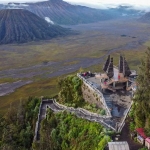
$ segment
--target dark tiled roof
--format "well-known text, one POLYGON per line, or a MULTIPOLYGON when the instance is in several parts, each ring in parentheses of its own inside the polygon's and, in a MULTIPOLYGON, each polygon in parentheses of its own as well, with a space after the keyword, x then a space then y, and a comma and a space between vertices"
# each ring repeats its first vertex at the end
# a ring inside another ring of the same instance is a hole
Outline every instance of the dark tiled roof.
POLYGON ((120 54, 119 65, 119 73, 123 73, 123 58, 120 54))
POLYGON ((113 63, 113 59, 112 57, 106 72, 108 77, 111 78, 114 76, 114 68, 113 63))
POLYGON ((110 61, 110 55, 108 55, 108 57, 103 67, 103 71, 105 71, 106 72, 108 68, 110 61))

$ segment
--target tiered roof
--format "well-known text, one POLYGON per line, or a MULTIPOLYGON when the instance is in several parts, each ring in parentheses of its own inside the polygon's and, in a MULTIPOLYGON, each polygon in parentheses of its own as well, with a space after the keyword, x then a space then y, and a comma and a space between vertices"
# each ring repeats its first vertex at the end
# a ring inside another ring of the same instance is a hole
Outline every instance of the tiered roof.
POLYGON ((111 58, 111 60, 109 64, 106 72, 108 77, 111 78, 114 76, 114 69, 113 62, 113 58, 111 58))
MULTIPOLYGON (((124 75, 124 77, 127 77, 131 75, 131 73, 130 69, 126 60, 123 56, 120 55, 119 64, 119 68, 118 66, 119 73, 124 75)), ((109 54, 108 57, 106 61, 104 67, 103 65, 103 70, 106 72, 108 77, 111 78, 114 76, 114 68, 113 63, 113 59, 112 57, 111 59, 109 54)))
POLYGON ((123 73, 123 58, 120 54, 119 65, 119 73, 123 73))
POLYGON ((126 78, 127 75, 127 78, 130 74, 131 76, 131 72, 127 62, 125 58, 124 59, 124 64, 123 69, 123 73, 126 78))
POLYGON ((108 55, 108 57, 103 67, 103 71, 106 72, 110 62, 110 55, 108 55))

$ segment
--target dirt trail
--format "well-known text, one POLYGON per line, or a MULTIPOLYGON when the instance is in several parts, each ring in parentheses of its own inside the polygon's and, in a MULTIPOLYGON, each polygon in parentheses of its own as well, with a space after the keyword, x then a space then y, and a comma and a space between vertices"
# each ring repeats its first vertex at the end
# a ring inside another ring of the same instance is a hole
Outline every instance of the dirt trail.
POLYGON ((121 133, 121 135, 119 141, 127 141, 129 145, 130 149, 131 150, 138 150, 138 149, 142 148, 142 145, 133 141, 131 138, 129 128, 129 123, 127 120, 126 123, 121 133))

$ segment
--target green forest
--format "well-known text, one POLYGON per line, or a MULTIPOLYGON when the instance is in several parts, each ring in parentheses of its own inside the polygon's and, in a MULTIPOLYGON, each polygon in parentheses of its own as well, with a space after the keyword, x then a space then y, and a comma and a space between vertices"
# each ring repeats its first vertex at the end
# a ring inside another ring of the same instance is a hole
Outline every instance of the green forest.
POLYGON ((141 64, 139 67, 137 81, 137 87, 138 87, 135 94, 133 99, 134 101, 134 103, 131 110, 129 115, 132 120, 132 121, 130 124, 130 128, 133 132, 136 128, 144 128, 146 132, 147 136, 150 136, 150 48, 148 48, 148 50, 145 55, 145 56, 141 62, 141 64))
POLYGON ((49 108, 47 112, 47 117, 41 122, 40 137, 40 141, 36 142, 33 142, 35 126, 37 120, 38 110, 39 112, 40 99, 36 98, 30 98, 23 105, 21 100, 20 104, 17 108, 10 106, 10 107, 4 117, 0 117, 0 150, 32 150, 30 149, 38 150, 74 150, 78 149, 83 150, 87 149, 98 150, 103 150, 104 148, 111 139, 111 135, 114 133, 110 130, 107 130, 98 123, 88 121, 77 117, 73 114, 65 112, 57 113, 53 113, 49 108))
POLYGON ((27 99, 29 100, 23 104, 21 100, 20 103, 18 107, 16 108, 10 105, 10 107, 7 112, 4 116, 0 118, 0 150, 30 150, 33 141, 35 126, 37 120, 37 116, 39 111, 40 99, 31 97, 27 99))
POLYGON ((65 112, 56 114, 54 113, 49 109, 47 113, 47 118, 42 121, 40 135, 41 135, 39 143, 34 143, 33 145, 33 149, 40 150, 103 150, 104 148, 111 139, 110 136, 113 134, 112 131, 107 130, 99 124, 97 123, 92 122, 79 118, 78 118, 73 114, 65 112))

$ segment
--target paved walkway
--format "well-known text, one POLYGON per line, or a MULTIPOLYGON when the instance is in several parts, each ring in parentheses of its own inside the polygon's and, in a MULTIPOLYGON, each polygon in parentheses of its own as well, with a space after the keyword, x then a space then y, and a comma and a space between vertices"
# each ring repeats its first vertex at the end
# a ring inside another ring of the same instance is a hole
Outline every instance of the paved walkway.
POLYGON ((104 126, 104 127, 109 128, 115 131, 117 130, 116 121, 116 119, 114 118, 110 118, 106 116, 102 116, 98 114, 90 112, 86 110, 81 108, 77 108, 77 109, 71 107, 67 107, 63 105, 58 104, 55 100, 48 99, 46 100, 42 100, 39 113, 38 121, 36 125, 35 134, 34 140, 38 141, 39 139, 40 141, 40 124, 43 119, 46 118, 46 112, 47 108, 49 108, 55 112, 55 113, 63 111, 67 111, 73 113, 78 117, 81 118, 86 119, 93 122, 97 122, 104 126))
POLYGON ((142 145, 136 142, 135 143, 133 139, 131 139, 129 127, 130 119, 129 121, 127 118, 126 123, 123 129, 119 138, 119 141, 127 141, 129 145, 130 149, 131 150, 137 150, 143 147, 142 145))

